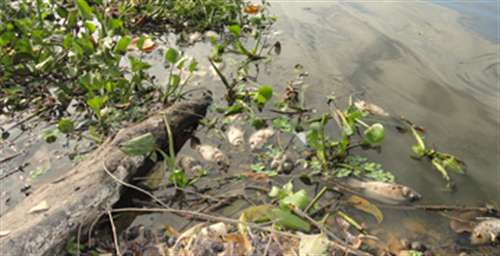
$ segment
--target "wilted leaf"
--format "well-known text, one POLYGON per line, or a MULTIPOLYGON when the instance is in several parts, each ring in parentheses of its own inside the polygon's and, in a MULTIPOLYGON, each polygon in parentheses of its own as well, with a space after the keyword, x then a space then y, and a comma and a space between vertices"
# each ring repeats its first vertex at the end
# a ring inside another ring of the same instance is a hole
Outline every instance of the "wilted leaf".
POLYGON ((252 14, 257 14, 262 8, 262 6, 257 4, 250 4, 246 6, 245 6, 243 10, 245 13, 252 14))
POLYGON ((351 203, 354 207, 360 210, 370 214, 374 216, 378 223, 381 223, 383 220, 383 215, 379 208, 376 206, 372 204, 367 200, 363 198, 356 195, 352 195, 347 201, 347 202, 351 203))
POLYGON ((375 115, 385 116, 389 116, 389 115, 385 110, 378 106, 374 104, 370 103, 366 103, 365 101, 360 100, 355 102, 354 101, 354 106, 358 109, 362 111, 368 112, 375 115))
POLYGON ((267 216, 278 224, 286 228, 296 230, 300 230, 305 232, 309 232, 311 227, 310 228, 310 224, 299 217, 295 215, 288 211, 281 209, 277 208, 273 208, 270 212, 269 211, 267 216))
POLYGON ((42 201, 35 206, 31 208, 28 212, 29 213, 36 213, 46 211, 50 208, 46 200, 42 201))
POLYGON ((146 133, 146 134, 136 137, 128 141, 123 143, 120 145, 120 149, 128 155, 133 156, 142 155, 146 155, 154 151, 156 146, 154 136, 150 133, 146 133))
POLYGON ((355 220, 354 219, 343 212, 341 211, 337 211, 338 216, 339 216, 353 226, 360 231, 363 230, 363 227, 355 220))
POLYGON ((160 185, 163 180, 166 170, 166 167, 164 161, 161 161, 155 165, 153 170, 152 170, 150 175, 147 178, 146 185, 149 189, 154 190, 158 189, 160 185))
POLYGON ((364 142, 373 145, 380 143, 384 138, 385 133, 383 125, 379 123, 372 124, 369 128, 364 131, 364 142))
POLYGON ((329 255, 328 252, 330 242, 327 237, 323 234, 305 235, 307 234, 299 234, 300 238, 299 251, 300 256, 323 256, 329 255))
POLYGON ((241 234, 246 234, 246 227, 245 223, 252 223, 257 222, 264 221, 269 219, 267 215, 268 213, 273 207, 274 206, 266 204, 264 205, 253 206, 248 208, 247 208, 241 212, 239 220, 243 223, 238 223, 238 229, 241 234))

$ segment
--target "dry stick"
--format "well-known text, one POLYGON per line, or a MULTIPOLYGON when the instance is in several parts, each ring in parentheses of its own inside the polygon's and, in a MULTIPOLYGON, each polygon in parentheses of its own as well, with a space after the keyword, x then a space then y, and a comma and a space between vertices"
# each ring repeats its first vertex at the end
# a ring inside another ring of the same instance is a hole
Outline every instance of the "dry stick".
POLYGON ((388 208, 402 210, 418 210, 420 209, 430 211, 473 211, 488 212, 495 211, 495 209, 492 209, 487 207, 459 205, 404 205, 395 205, 381 204, 377 204, 379 207, 384 208, 388 208))
POLYGON ((0 163, 3 163, 12 159, 24 153, 26 151, 20 151, 22 152, 18 152, 6 157, 2 159, 0 159, 0 163))
POLYGON ((349 253, 353 253, 357 255, 370 256, 372 256, 372 254, 362 251, 353 248, 340 239, 340 238, 323 226, 309 216, 301 210, 293 206, 292 210, 295 214, 307 220, 312 224, 319 229, 323 231, 335 241, 331 241, 333 245, 349 253))
POLYGON ((279 231, 277 231, 267 227, 262 227, 258 225, 252 223, 248 223, 241 221, 229 218, 213 216, 208 214, 186 210, 176 209, 171 208, 159 199, 150 193, 138 187, 120 180, 109 171, 103 162, 104 171, 112 178, 119 183, 126 187, 134 189, 148 196, 165 208, 129 208, 115 209, 110 212, 124 212, 128 211, 143 212, 168 212, 175 213, 183 215, 190 215, 198 217, 206 220, 213 221, 225 222, 233 224, 245 224, 253 228, 265 231, 272 232, 283 235, 295 237, 299 237, 296 235, 279 231))
POLYGON ((322 197, 327 190, 327 187, 323 187, 320 191, 307 206, 304 210, 305 213, 307 213, 312 206, 322 197))
POLYGON ((235 225, 244 224, 252 228, 268 232, 296 238, 300 238, 299 236, 288 232, 278 231, 268 227, 264 227, 253 223, 249 223, 235 219, 218 216, 211 215, 194 211, 178 209, 170 208, 136 208, 130 207, 132 208, 119 208, 111 210, 111 212, 162 212, 175 213, 181 215, 191 215, 201 219, 207 220, 208 221, 223 222, 235 225))
POLYGON ((80 223, 78 227, 77 236, 77 249, 76 256, 80 256, 80 239, 82 228, 82 223, 80 223))
POLYGON ((111 226, 113 235, 113 239, 115 247, 116 252, 118 256, 122 256, 121 255, 119 247, 117 235, 116 231, 116 227, 115 227, 112 215, 110 210, 107 211, 107 212, 111 226))

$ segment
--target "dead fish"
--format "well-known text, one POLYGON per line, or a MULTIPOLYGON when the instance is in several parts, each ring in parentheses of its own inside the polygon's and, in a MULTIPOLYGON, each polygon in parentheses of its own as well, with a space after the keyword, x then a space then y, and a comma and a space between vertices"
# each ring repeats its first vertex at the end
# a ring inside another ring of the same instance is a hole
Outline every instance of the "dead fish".
POLYGON ((253 150, 259 149, 260 148, 266 143, 268 139, 274 135, 275 131, 271 128, 265 128, 257 131, 252 134, 249 139, 250 148, 253 150))
POLYGON ((228 165, 227 157, 225 155, 221 150, 211 145, 203 144, 199 144, 194 146, 194 148, 202 157, 205 161, 212 162, 216 163, 219 166, 223 168, 227 167, 228 165))
POLYGON ((285 173, 287 174, 291 172, 295 166, 295 165, 293 161, 289 155, 285 153, 283 153, 275 156, 271 162, 271 168, 279 173, 285 173))
POLYGON ((226 135, 230 144, 234 146, 239 146, 243 145, 244 141, 244 130, 239 127, 232 125, 230 125, 227 130, 226 135))
POLYGON ((378 106, 374 104, 370 103, 368 103, 362 100, 357 100, 359 101, 354 102, 354 106, 361 111, 369 112, 370 113, 376 115, 385 116, 389 116, 389 115, 385 110, 378 106))
POLYGON ((179 156, 177 159, 177 165, 186 172, 191 173, 198 174, 202 172, 203 172, 203 168, 200 162, 194 158, 190 156, 179 156))
POLYGON ((481 213, 477 211, 466 211, 468 212, 463 212, 452 216, 452 218, 449 224, 450 228, 456 233, 462 233, 467 232, 471 233, 474 228, 475 221, 474 220, 481 215, 481 213))
POLYGON ((357 179, 351 178, 347 180, 347 184, 352 187, 361 190, 364 195, 368 197, 383 203, 392 204, 397 204, 413 202, 422 198, 420 194, 411 188, 403 185, 377 181, 364 181, 357 179))
POLYGON ((498 236, 500 233, 500 219, 496 218, 486 218, 476 225, 473 230, 471 234, 470 239, 471 243, 475 245, 481 245, 493 243, 497 242, 498 236))

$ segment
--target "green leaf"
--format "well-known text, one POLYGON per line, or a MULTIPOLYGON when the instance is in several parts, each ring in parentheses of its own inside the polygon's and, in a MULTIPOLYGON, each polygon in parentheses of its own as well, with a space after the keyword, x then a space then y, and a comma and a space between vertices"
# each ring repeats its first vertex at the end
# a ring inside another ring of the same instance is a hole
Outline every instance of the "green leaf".
POLYGON ((198 66, 198 61, 197 63, 196 59, 192 59, 192 60, 188 67, 189 72, 192 72, 196 71, 198 66))
POLYGON ((126 53, 128 45, 130 44, 131 40, 132 40, 130 36, 124 36, 120 38, 117 43, 114 50, 115 52, 122 55, 126 53))
POLYGON ((243 112, 244 108, 240 104, 236 104, 226 108, 226 109, 224 113, 225 116, 228 116, 236 114, 243 112))
POLYGON ((435 158, 434 160, 433 158, 431 162, 438 172, 440 172, 445 180, 448 181, 452 180, 451 179, 448 174, 448 173, 442 164, 443 163, 439 160, 435 158))
POLYGON ((266 124, 265 120, 262 119, 257 117, 252 117, 251 120, 251 124, 253 128, 257 130, 262 128, 266 126, 266 124))
POLYGON ((96 115, 99 119, 101 116, 101 110, 106 103, 107 101, 107 97, 105 96, 96 96, 87 100, 87 103, 91 109, 95 112, 96 115))
POLYGON ((65 134, 67 134, 73 132, 74 128, 74 123, 71 119, 65 118, 64 118, 60 120, 59 119, 58 126, 59 131, 65 134))
POLYGON ((285 132, 293 132, 294 128, 290 121, 290 119, 286 117, 279 117, 272 120, 273 127, 274 127, 281 130, 285 132))
POLYGON ((188 179, 187 179, 184 171, 179 169, 175 169, 170 175, 169 177, 169 181, 170 181, 175 185, 182 188, 186 186, 188 183, 188 179))
POLYGON ((268 218, 280 225, 288 229, 296 230, 300 230, 305 232, 309 232, 311 227, 309 223, 305 221, 301 218, 295 215, 288 211, 282 209, 276 208, 275 208, 268 212, 268 218))
POLYGON ((165 58, 169 63, 174 64, 179 60, 180 56, 179 52, 175 49, 171 48, 169 48, 165 54, 165 58))
POLYGON ((297 192, 287 196, 280 200, 280 207, 287 209, 289 205, 293 205, 293 206, 298 208, 303 209, 308 206, 307 205, 309 201, 307 194, 307 193, 304 189, 302 189, 298 191, 297 192))
POLYGON ((420 158, 424 157, 426 153, 425 148, 422 148, 421 145, 417 144, 416 145, 412 145, 412 147, 411 147, 413 152, 415 153, 418 158, 420 158))
POLYGON ((369 128, 364 131, 364 138, 363 142, 368 144, 373 145, 380 143, 384 138, 385 133, 383 125, 379 123, 372 124, 369 128))
POLYGON ((239 37, 241 36, 241 29, 240 25, 236 24, 234 25, 232 25, 228 27, 228 29, 234 36, 239 37))
POLYGON ((173 86, 175 88, 179 85, 180 81, 181 80, 179 75, 175 74, 172 74, 170 78, 170 86, 173 86))
POLYGON ((92 34, 93 33, 96 31, 96 25, 94 23, 90 22, 86 21, 88 22, 85 22, 85 26, 89 32, 90 33, 92 34))
POLYGON ((75 0, 75 2, 79 11, 81 16, 85 19, 92 19, 93 14, 93 10, 86 1, 87 0, 75 0))
POLYGON ((267 100, 270 100, 272 98, 273 94, 273 88, 269 85, 261 85, 257 91, 258 94, 262 96, 267 100))
POLYGON ((128 155, 132 156, 145 155, 146 155, 153 152, 154 151, 156 147, 155 140, 154 136, 150 133, 146 133, 146 134, 136 137, 130 140, 125 142, 120 145, 120 149, 128 155))

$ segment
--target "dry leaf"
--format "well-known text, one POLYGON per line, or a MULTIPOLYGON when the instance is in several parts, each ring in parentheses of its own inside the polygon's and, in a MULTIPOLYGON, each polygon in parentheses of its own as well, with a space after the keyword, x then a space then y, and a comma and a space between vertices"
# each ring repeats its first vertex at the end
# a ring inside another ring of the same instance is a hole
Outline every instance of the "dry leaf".
POLYGON ((383 220, 383 215, 379 208, 371 203, 367 200, 361 197, 356 195, 352 195, 347 201, 353 205, 356 208, 360 210, 370 214, 374 216, 378 223, 381 223, 383 220))
POLYGON ((299 253, 300 256, 315 256, 326 255, 327 252, 329 248, 330 242, 327 237, 323 234, 306 235, 301 233, 298 235, 300 236, 299 253))
POLYGON ((155 49, 156 45, 154 41, 149 38, 146 38, 142 46, 142 50, 147 53, 149 53, 153 51, 155 49))
POLYGON ((269 178, 269 176, 263 173, 258 173, 247 171, 242 173, 241 174, 241 175, 250 179, 257 182, 267 182, 269 178))
POLYGON ((50 208, 46 200, 44 200, 29 210, 29 213, 36 213, 46 211, 50 208))
POLYGON ((256 14, 261 11, 262 7, 261 5, 255 4, 251 4, 244 7, 243 11, 246 13, 251 14, 256 14))
POLYGON ((385 110, 378 106, 374 104, 370 103, 368 103, 362 100, 357 100, 359 101, 354 102, 354 106, 360 110, 361 111, 369 112, 370 113, 376 115, 385 116, 389 116, 389 115, 385 110))

